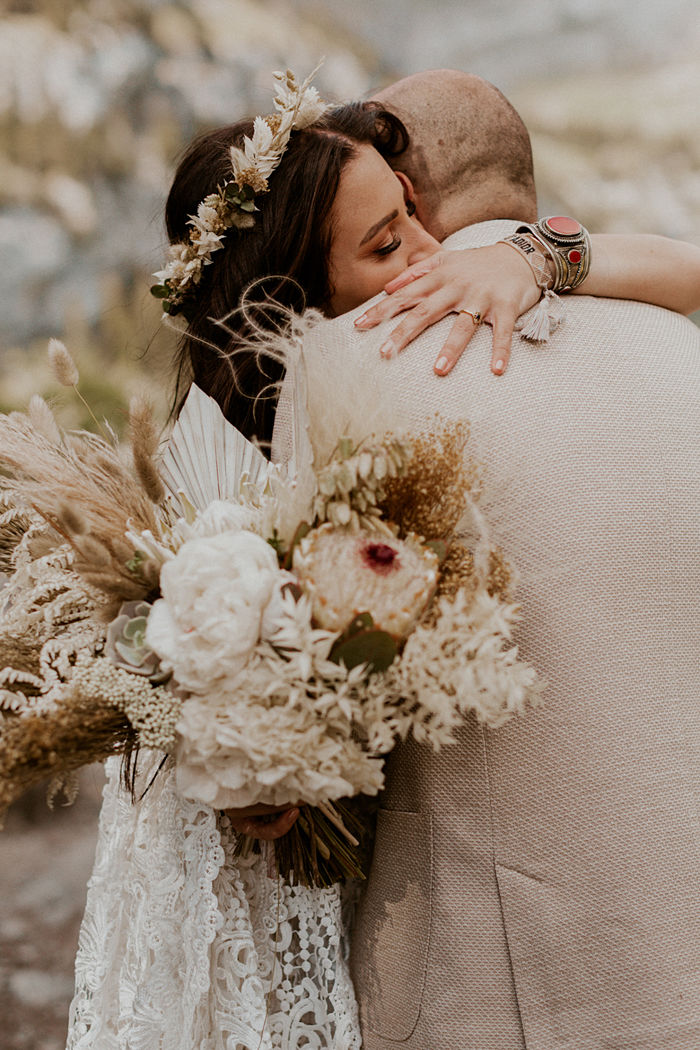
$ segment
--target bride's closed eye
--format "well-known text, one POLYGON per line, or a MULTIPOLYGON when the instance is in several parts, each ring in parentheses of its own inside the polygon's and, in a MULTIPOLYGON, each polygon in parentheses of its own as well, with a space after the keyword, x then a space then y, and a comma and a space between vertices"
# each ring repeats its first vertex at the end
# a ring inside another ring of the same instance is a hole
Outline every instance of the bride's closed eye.
MULTIPOLYGON (((397 236, 394 236, 389 244, 381 246, 375 250, 375 254, 382 256, 386 256, 396 250, 401 244, 401 238, 397 236)), ((407 214, 409 218, 415 214, 416 206, 412 200, 407 200, 405 205, 407 214)))
POLYGON ((398 237, 394 237, 390 243, 375 249, 375 254, 382 256, 386 256, 396 250, 401 244, 401 239, 398 237))

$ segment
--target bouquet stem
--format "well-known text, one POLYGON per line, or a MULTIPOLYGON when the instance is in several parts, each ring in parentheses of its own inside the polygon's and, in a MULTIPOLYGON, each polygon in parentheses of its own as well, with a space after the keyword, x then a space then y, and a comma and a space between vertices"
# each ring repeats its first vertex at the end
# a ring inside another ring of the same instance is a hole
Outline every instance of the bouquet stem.
MULTIPOLYGON (((363 795, 356 798, 321 804, 315 807, 302 806, 298 820, 287 834, 274 841, 276 865, 280 875, 293 884, 328 888, 336 883, 351 879, 365 880, 368 871, 374 827, 374 813, 376 802, 363 795)), ((259 840, 240 835, 236 845, 235 855, 244 857, 261 851, 259 840)))

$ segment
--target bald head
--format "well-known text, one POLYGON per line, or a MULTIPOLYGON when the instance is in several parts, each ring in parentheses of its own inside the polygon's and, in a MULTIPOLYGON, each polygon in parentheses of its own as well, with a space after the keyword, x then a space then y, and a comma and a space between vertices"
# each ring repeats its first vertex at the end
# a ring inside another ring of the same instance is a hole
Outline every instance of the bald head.
POLYGON ((408 174, 415 186, 419 216, 438 240, 473 222, 497 218, 509 218, 532 222, 536 217, 536 200, 529 135, 520 117, 500 91, 480 77, 454 70, 432 70, 403 78, 376 95, 376 99, 405 123, 411 138, 410 148, 397 159, 396 166, 408 174))

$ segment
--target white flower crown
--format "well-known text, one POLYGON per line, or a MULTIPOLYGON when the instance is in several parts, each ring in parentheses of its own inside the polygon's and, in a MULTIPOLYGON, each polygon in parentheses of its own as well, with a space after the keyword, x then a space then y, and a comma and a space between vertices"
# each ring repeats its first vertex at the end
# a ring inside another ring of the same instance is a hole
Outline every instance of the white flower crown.
POLYGON ((188 241, 170 245, 166 267, 154 274, 159 283, 151 287, 151 294, 162 301, 164 312, 171 316, 182 312, 186 298, 200 281, 203 267, 211 263, 213 253, 221 248, 227 230, 232 227, 249 228, 255 224, 256 196, 268 191, 268 179, 280 162, 293 131, 305 128, 317 121, 328 106, 310 84, 317 71, 318 67, 300 84, 291 70, 273 73, 276 90, 274 100, 275 114, 255 117, 252 138, 244 137, 243 148, 230 147, 232 176, 201 202, 195 215, 189 217, 188 224, 191 228, 188 241))

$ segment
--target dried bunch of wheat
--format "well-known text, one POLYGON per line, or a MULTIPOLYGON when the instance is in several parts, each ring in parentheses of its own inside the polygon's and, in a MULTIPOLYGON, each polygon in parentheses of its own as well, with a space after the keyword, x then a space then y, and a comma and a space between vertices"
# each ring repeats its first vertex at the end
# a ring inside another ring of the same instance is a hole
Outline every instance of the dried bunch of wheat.
POLYGON ((63 777, 85 765, 124 751, 134 739, 135 734, 126 716, 116 708, 102 702, 96 703, 92 696, 86 696, 77 688, 66 686, 60 699, 48 710, 26 711, 16 717, 4 719, 0 727, 0 822, 6 809, 29 788, 57 775, 63 777))

